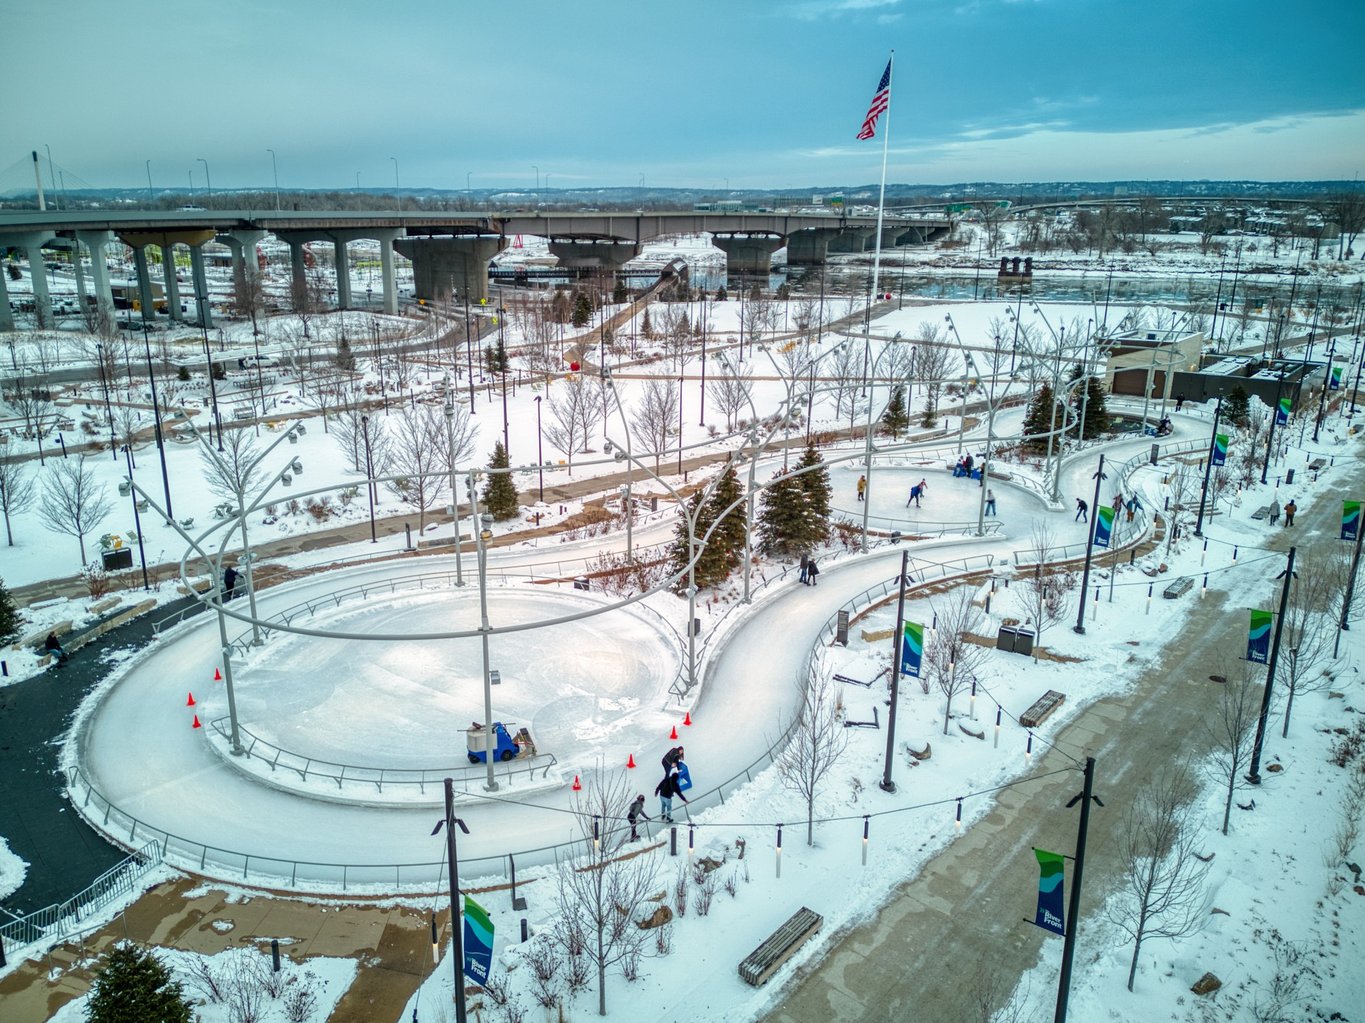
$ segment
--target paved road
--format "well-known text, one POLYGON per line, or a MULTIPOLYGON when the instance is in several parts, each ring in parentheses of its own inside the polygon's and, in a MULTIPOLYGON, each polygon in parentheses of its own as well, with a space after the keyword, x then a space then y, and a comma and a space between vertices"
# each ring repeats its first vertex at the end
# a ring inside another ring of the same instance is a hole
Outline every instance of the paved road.
MULTIPOLYGON (((847 1023, 915 1018, 955 1020, 978 1018, 976 973, 986 968, 998 978, 1005 997, 1020 974, 1036 962, 1046 934, 1026 921, 1034 916, 1037 870, 1030 847, 1070 852, 1075 848, 1077 810, 1063 807, 1082 787, 1081 771, 1074 771, 1002 792, 996 808, 893 894, 873 920, 846 933, 813 968, 793 978, 768 1022, 793 1023, 832 1019, 847 1023)), ((1095 790, 1108 805, 1091 813, 1083 909, 1098 907, 1114 882, 1117 867, 1115 841, 1125 808, 1158 767, 1177 756, 1200 756, 1209 750, 1206 713, 1218 694, 1208 675, 1225 672, 1245 639, 1245 615, 1234 614, 1211 588, 1156 666, 1144 673, 1130 696, 1103 700, 1088 708, 1057 735, 1058 746, 1080 760, 1089 754, 1097 759, 1095 790)), ((1335 543, 1341 498, 1357 491, 1365 469, 1356 464, 1352 481, 1315 495, 1301 529, 1272 531, 1270 544, 1286 551, 1291 541, 1298 543, 1302 565, 1335 543)), ((1041 775, 1069 765, 1070 759, 1053 750, 1040 757, 1034 772, 1041 775)), ((1274 757, 1279 735, 1271 728, 1266 740, 1266 762, 1274 757)), ((1060 941, 1050 941, 1046 955, 1060 957, 1060 941)), ((1076 964, 1083 958, 1084 924, 1076 964)))

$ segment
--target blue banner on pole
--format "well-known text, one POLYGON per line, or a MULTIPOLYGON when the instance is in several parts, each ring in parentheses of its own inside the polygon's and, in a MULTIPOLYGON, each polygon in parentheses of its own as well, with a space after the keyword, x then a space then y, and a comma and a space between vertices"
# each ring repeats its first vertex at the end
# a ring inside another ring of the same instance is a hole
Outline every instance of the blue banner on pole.
POLYGON ((1116 515, 1116 508, 1102 506, 1097 509, 1095 527, 1094 546, 1105 550, 1109 547, 1116 515))
POLYGON ((464 902, 463 945, 464 957, 463 971, 466 976, 481 986, 485 986, 490 975, 494 941, 494 926, 485 910, 469 897, 465 895, 464 902))
POLYGON ((1253 663, 1266 664, 1269 656, 1271 629, 1273 622, 1272 612, 1256 609, 1250 609, 1247 651, 1247 659, 1253 663))
POLYGON ((903 625, 903 633, 901 646, 900 669, 902 675, 919 678, 922 658, 924 628, 922 624, 907 621, 903 625))
POLYGON ((1041 928, 1065 936, 1063 901, 1064 859, 1062 855, 1034 848, 1040 870, 1038 896, 1035 924, 1041 928))

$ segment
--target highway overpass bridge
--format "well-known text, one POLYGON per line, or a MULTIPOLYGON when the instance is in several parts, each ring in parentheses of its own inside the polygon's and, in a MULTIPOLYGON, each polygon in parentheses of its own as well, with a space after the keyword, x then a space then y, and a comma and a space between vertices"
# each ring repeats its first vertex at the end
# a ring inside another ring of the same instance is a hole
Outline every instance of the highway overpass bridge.
MULTIPOLYGON (((153 287, 146 249, 156 245, 163 253, 184 245, 190 253, 192 287, 202 324, 210 325, 202 246, 215 241, 231 248, 235 278, 242 283, 259 275, 255 247, 270 233, 290 245, 294 294, 306 294, 304 244, 332 244, 335 252, 337 306, 351 306, 348 242, 367 238, 380 243, 384 310, 397 312, 392 255, 396 251, 412 260, 417 298, 432 298, 447 290, 476 300, 488 296, 488 264, 517 234, 544 237, 562 265, 614 271, 640 252, 643 244, 662 235, 707 233, 725 254, 732 272, 767 272, 773 253, 786 245, 789 264, 823 265, 828 252, 860 252, 877 246, 877 218, 815 213, 680 211, 572 212, 513 211, 468 213, 304 211, 0 211, 0 249, 19 250, 30 264, 38 325, 51 326, 53 316, 42 249, 55 243, 65 250, 84 246, 91 256, 93 300, 112 317, 113 302, 106 262, 106 248, 116 241, 132 249, 144 319, 155 317, 153 287)), ((949 221, 941 215, 888 215, 882 223, 882 248, 930 241, 949 231, 949 221)), ((174 260, 163 258, 161 272, 165 301, 172 318, 180 317, 179 285, 173 272, 174 260)), ((0 273, 0 330, 14 330, 4 275, 0 273)), ((76 286, 83 302, 87 293, 82 262, 76 259, 76 286)))

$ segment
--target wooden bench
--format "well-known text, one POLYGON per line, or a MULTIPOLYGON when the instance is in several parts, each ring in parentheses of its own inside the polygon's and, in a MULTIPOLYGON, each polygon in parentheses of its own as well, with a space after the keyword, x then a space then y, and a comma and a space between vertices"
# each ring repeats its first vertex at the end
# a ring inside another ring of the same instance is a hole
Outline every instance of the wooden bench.
POLYGON ((1309 470, 1316 472, 1326 467, 1328 463, 1326 459, 1322 457, 1318 457, 1310 461, 1308 465, 1309 470))
POLYGON ((805 941, 819 930, 823 923, 823 917, 803 906, 742 961, 738 968, 739 975, 745 981, 755 987, 763 985, 781 965, 794 954, 805 941))
POLYGON ((1049 690, 1022 714, 1020 718, 1020 724, 1027 728, 1036 728, 1064 702, 1065 695, 1057 691, 1049 690))
POLYGON ((1175 599, 1181 596, 1192 588, 1194 584, 1194 577, 1184 577, 1175 580, 1163 590, 1163 597, 1167 599, 1175 599))
POLYGON ((1270 506, 1261 506, 1250 515, 1251 519, 1258 521, 1264 520, 1268 518, 1270 509, 1270 506))

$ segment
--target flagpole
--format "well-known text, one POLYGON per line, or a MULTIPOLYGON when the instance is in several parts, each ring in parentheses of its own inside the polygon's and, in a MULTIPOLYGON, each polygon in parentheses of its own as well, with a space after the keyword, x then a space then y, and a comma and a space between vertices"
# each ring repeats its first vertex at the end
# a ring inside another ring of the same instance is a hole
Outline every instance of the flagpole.
POLYGON ((871 306, 879 292, 880 263, 885 190, 889 143, 891 93, 894 70, 894 48, 888 60, 885 120, 883 138, 883 153, 876 228, 876 241, 872 277, 864 333, 864 371, 863 390, 867 397, 870 410, 875 394, 867 394, 869 382, 867 378, 872 361, 870 357, 870 332, 871 306))

